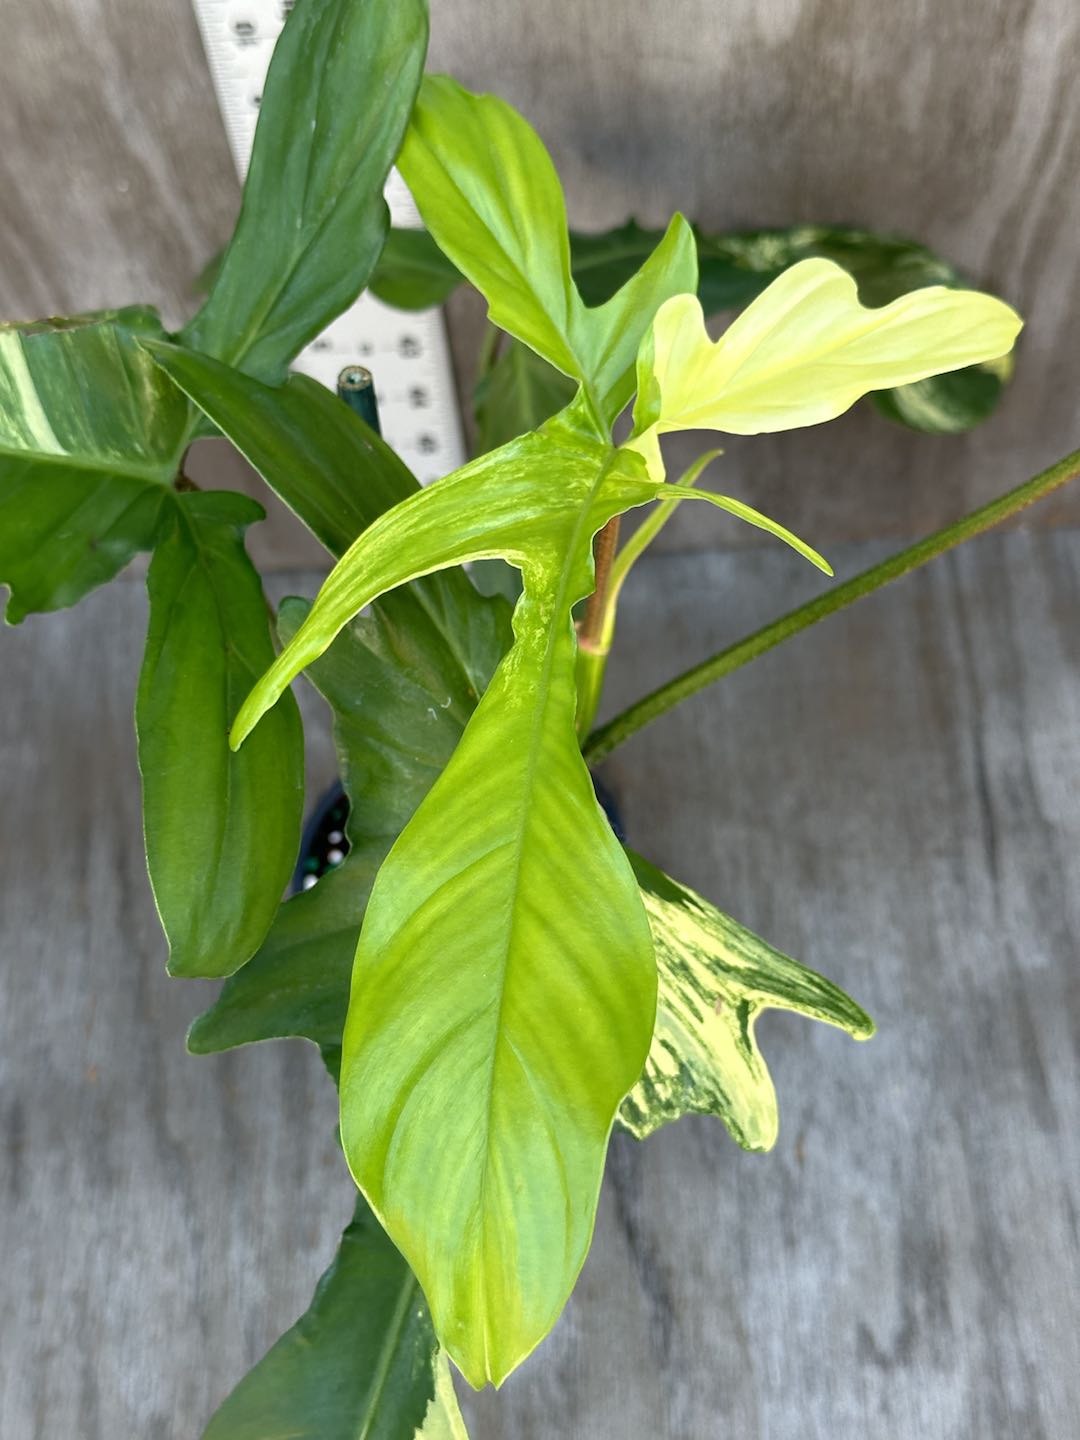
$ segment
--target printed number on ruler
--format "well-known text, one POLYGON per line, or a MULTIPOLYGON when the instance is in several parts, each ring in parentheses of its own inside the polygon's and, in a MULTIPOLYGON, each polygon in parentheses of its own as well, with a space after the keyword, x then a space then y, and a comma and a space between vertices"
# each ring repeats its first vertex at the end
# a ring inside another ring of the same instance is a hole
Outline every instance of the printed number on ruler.
MULTIPOLYGON (((372 370, 383 433, 423 484, 463 464, 464 451, 446 334, 440 311, 402 313, 365 294, 299 355, 294 367, 333 389, 342 367, 358 363, 372 370)), ((241 177, 246 174, 268 62, 293 0, 194 0, 194 6, 234 159, 241 177)), ((395 226, 420 226, 418 212, 405 184, 394 170, 385 191, 395 226)))

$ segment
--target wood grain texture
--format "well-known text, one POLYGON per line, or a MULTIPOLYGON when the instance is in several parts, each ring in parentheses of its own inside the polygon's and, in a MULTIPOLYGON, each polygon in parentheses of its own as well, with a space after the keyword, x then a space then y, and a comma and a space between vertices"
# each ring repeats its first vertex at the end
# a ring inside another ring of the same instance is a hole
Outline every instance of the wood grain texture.
MULTIPOLYGON (((931 244, 1020 307, 1028 321, 1016 381, 995 420, 966 438, 922 437, 888 425, 864 408, 822 431, 731 442, 713 483, 768 510, 815 542, 922 533, 991 497, 1076 445, 1079 436, 1080 227, 1080 8, 1071 0, 921 0, 890 7, 859 0, 682 0, 676 7, 649 0, 548 0, 494 7, 486 0, 434 0, 431 65, 508 96, 538 125, 565 178, 573 223, 585 228, 605 227, 631 215, 658 224, 676 207, 714 228, 823 220, 905 231, 931 244)), ((239 197, 188 0, 0 0, 0 184, 7 199, 0 215, 0 314, 27 317, 149 298, 177 321, 191 310, 191 278, 227 237, 239 197)), ((682 515, 660 542, 670 550, 761 543, 737 524, 682 515)), ((467 302, 452 307, 462 381, 471 367, 475 332, 467 302)), ((1080 517, 1080 499, 1066 495, 1040 510, 1036 524, 1080 517)), ((677 462, 703 448, 690 436, 672 448, 677 462)), ((303 548, 269 557, 285 566, 306 563, 303 548)))
MULTIPOLYGON (((1062 531, 989 537, 812 631, 636 737, 607 767, 637 847, 761 932, 848 987, 879 1021, 880 1035, 866 1047, 792 1017, 767 1016, 760 1029, 781 1097, 781 1141, 770 1157, 745 1156, 710 1121, 685 1120, 644 1144, 615 1141, 592 1255, 566 1317, 527 1367, 497 1394, 464 1398, 475 1440, 718 1440, 834 1440, 834 1436, 923 1436, 930 1440, 1063 1440, 1080 1432, 1078 1189, 1080 1133, 1080 534, 1062 531)), ((334 1099, 313 1052, 290 1042, 204 1060, 184 1056, 183 1031, 208 987, 167 980, 142 861, 130 712, 145 612, 140 586, 118 583, 65 614, 0 635, 0 955, 0 1059, 6 1145, 0 1235, 10 1307, 0 1354, 0 1432, 6 1439, 195 1436, 213 1404, 302 1309, 349 1210, 349 1187, 333 1142, 334 1099)), ((627 590, 612 705, 804 597, 817 582, 793 556, 765 552, 645 559, 627 590)), ((837 557, 846 575, 880 557, 881 545, 848 545, 837 557)), ((325 736, 307 706, 315 768, 326 774, 325 736)), ((281 588, 309 591, 317 576, 292 576, 281 588)))
MULTIPOLYGON (((923 1436, 930 1440, 1070 1440, 1080 1432, 1080 1240, 1080 536, 1076 495, 1033 512, 1034 531, 984 539, 767 657, 639 737, 607 767, 637 847, 761 932, 850 988, 882 1026, 869 1047, 784 1016, 760 1027, 781 1095, 782 1139, 771 1157, 745 1157, 708 1121, 685 1120, 644 1145, 615 1141, 592 1258, 561 1327, 500 1396, 464 1397, 475 1440, 689 1440, 923 1436)), ((142 854, 130 710, 146 618, 142 584, 124 583, 0 637, 0 1097, 6 1310, 0 1340, 0 1436, 8 1440, 194 1437, 215 1403, 302 1309, 350 1211, 350 1190, 333 1140, 334 1096, 312 1052, 288 1043, 200 1061, 184 1056, 183 1032, 209 987, 167 980, 142 854)), ((919 0, 893 8, 849 0, 490 3, 434 0, 432 63, 515 100, 538 124, 564 173, 576 225, 659 220, 677 206, 714 227, 823 219, 905 230, 933 244, 1027 314, 1018 379, 992 424, 960 440, 913 436, 860 411, 822 431, 732 443, 715 481, 823 544, 843 576, 879 558, 885 546, 843 541, 921 533, 1037 470, 1077 443, 1080 309, 1080 12, 1072 0, 919 0)), ((226 237, 239 196, 187 0, 0 0, 0 312, 26 316, 150 298, 174 321, 188 314, 190 278, 226 237)), ((650 556, 627 589, 611 703, 629 698, 809 594, 817 580, 795 559, 769 547, 748 553, 650 556)), ((260 562, 277 568, 320 563, 286 517, 255 530, 260 562)), ((737 527, 683 515, 664 535, 670 553, 753 541, 737 527)), ((220 448, 202 456, 202 483, 254 484, 220 448)), ((325 729, 308 703, 314 787, 331 769, 325 729)), ((461 299, 452 313, 464 373, 473 307, 461 299)), ((312 592, 312 575, 280 577, 280 588, 312 592)))

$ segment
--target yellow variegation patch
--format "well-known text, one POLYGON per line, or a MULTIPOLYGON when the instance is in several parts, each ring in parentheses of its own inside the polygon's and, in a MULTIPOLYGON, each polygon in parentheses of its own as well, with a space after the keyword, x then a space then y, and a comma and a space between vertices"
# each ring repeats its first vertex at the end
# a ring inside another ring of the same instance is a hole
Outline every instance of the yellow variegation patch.
POLYGON ((1023 323, 1012 307, 987 294, 935 286, 913 291, 878 309, 862 306, 853 277, 830 260, 810 259, 790 267, 753 302, 715 343, 707 336, 702 308, 695 295, 676 296, 661 306, 639 350, 634 445, 648 456, 655 455, 656 436, 669 431, 702 428, 742 435, 804 427, 837 417, 868 392, 900 386, 1008 354, 1023 323))
POLYGON ((779 952, 685 886, 681 885, 629 851, 654 940, 658 972, 657 1018, 652 1043, 643 1075, 618 1112, 621 1125, 642 1140, 661 1126, 686 1114, 709 1114, 721 1118, 734 1139, 747 1150, 765 1151, 774 1146, 779 1125, 774 1086, 753 1032, 757 1018, 767 1008, 783 1008, 841 1028, 857 1039, 868 1039, 874 1032, 873 1020, 831 981, 779 952))

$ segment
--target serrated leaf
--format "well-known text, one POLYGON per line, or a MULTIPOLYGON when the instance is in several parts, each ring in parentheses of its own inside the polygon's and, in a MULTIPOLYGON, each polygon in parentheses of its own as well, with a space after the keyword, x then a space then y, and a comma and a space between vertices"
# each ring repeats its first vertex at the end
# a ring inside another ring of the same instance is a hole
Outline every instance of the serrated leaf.
POLYGON ((571 402, 574 391, 574 383, 523 343, 512 340, 478 383, 473 397, 477 424, 477 454, 483 454, 540 425, 571 402))
POLYGON ((853 278, 830 261, 806 260, 789 269, 743 312, 715 344, 707 335, 700 301, 690 296, 675 297, 661 308, 639 354, 635 433, 656 435, 679 429, 710 428, 737 434, 752 434, 816 424, 839 415, 867 392, 913 383, 930 375, 991 359, 1009 352, 1022 323, 1014 311, 998 299, 977 293, 936 287, 917 290, 875 310, 861 306, 853 278))
POLYGON ((0 581, 11 587, 6 619, 15 624, 27 614, 73 604, 90 590, 112 578, 139 551, 152 546, 171 498, 169 487, 182 454, 188 406, 139 345, 139 337, 163 335, 156 313, 143 306, 126 310, 23 326, 0 326, 0 581))
POLYGON ((419 310, 441 305, 462 282, 464 278, 426 230, 391 227, 368 288, 383 303, 405 310, 419 310))
POLYGON ((696 287, 695 250, 691 228, 677 215, 650 257, 604 306, 591 310, 584 305, 572 278, 564 196, 553 163, 538 136, 517 112, 496 96, 471 94, 447 76, 427 76, 398 162, 430 232, 452 262, 487 299, 490 319, 569 376, 582 382, 598 421, 610 422, 629 400, 633 383, 633 357, 650 318, 665 298, 696 287))
POLYGON ((233 1390, 208 1424, 202 1440, 414 1440, 467 1440, 444 1359, 441 1355, 421 1288, 361 1197, 353 1219, 344 1233, 336 1257, 319 1282, 309 1309, 233 1390))
POLYGON ((719 1116, 737 1143, 749 1150, 769 1150, 777 1140, 778 1116, 775 1090, 755 1038, 755 1022, 765 1008, 786 1009, 841 1028, 858 1040, 866 1040, 875 1032, 871 1018, 833 983, 776 950, 694 892, 675 881, 632 852, 628 851, 641 891, 655 946, 658 971, 657 1019, 652 1044, 643 1075, 620 1107, 619 1123, 641 1140, 663 1125, 690 1113, 719 1116))
POLYGON ((174 499, 171 530, 156 546, 147 579, 150 619, 136 708, 147 859, 155 899, 170 948, 169 970, 178 975, 222 977, 249 960, 267 933, 295 861, 299 840, 303 793, 303 740, 298 710, 290 696, 250 754, 231 754, 225 740, 240 697, 273 656, 263 589, 243 546, 243 528, 263 515, 261 507, 237 493, 183 493, 174 499))
POLYGON ((389 225, 383 187, 405 129, 422 71, 427 42, 426 0, 298 0, 276 45, 265 83, 239 220, 205 304, 183 332, 184 342, 268 380, 281 377, 290 360, 362 291, 378 257, 389 225))

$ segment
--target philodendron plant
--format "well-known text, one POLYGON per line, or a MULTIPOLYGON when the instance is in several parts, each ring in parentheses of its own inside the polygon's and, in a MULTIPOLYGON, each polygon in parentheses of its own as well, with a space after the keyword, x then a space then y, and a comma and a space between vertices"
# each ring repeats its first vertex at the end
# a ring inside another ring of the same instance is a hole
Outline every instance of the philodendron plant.
POLYGON ((308 1312, 241 1383, 209 1423, 209 1439, 463 1436, 446 1356, 473 1386, 502 1382, 554 1326, 586 1258, 611 1128, 641 1137, 689 1112, 719 1116, 740 1146, 765 1151, 777 1136, 776 1098, 753 1032, 762 1009, 782 1006, 868 1038, 873 1022, 848 996, 622 846, 598 805, 588 765, 680 699, 781 640, 1037 498, 1080 471, 1077 455, 871 571, 833 588, 593 730, 621 589, 633 563, 679 503, 703 502, 775 535, 828 575, 816 550, 743 501, 694 488, 712 450, 676 482, 666 478, 661 437, 679 429, 750 435, 822 423, 872 393, 895 418, 952 430, 990 409, 1021 321, 1002 301, 958 287, 955 274, 916 246, 848 230, 705 238, 677 215, 662 236, 569 237, 561 185, 539 137, 511 107, 422 72, 428 27, 424 0, 298 0, 272 59, 238 226, 199 314, 174 336, 144 307, 0 330, 0 576, 11 588, 7 619, 71 604, 148 549, 150 621, 136 712, 149 872, 175 975, 230 977, 188 1038, 196 1054, 286 1035, 315 1041, 339 1086, 341 1143, 358 1190, 355 1216, 308 1312), (378 292, 400 304, 437 299, 464 278, 482 292, 503 347, 489 346, 480 401, 485 454, 425 489, 353 410, 287 365, 375 274, 378 292), (242 538, 262 510, 242 495, 196 490, 182 465, 194 437, 225 434, 338 562, 313 602, 290 599, 271 615, 242 538), (349 810, 347 858, 313 888, 281 903, 299 846, 303 736, 289 684, 302 670, 330 704, 349 810), (428 231, 388 236, 382 186, 396 157, 428 231), (463 565, 502 560, 521 574, 517 603, 478 591, 463 565), (715 342, 704 325, 719 296, 751 301, 715 342), (654 507, 620 550, 616 527, 623 511, 654 507), (617 444, 612 425, 632 403, 629 437, 617 444))

